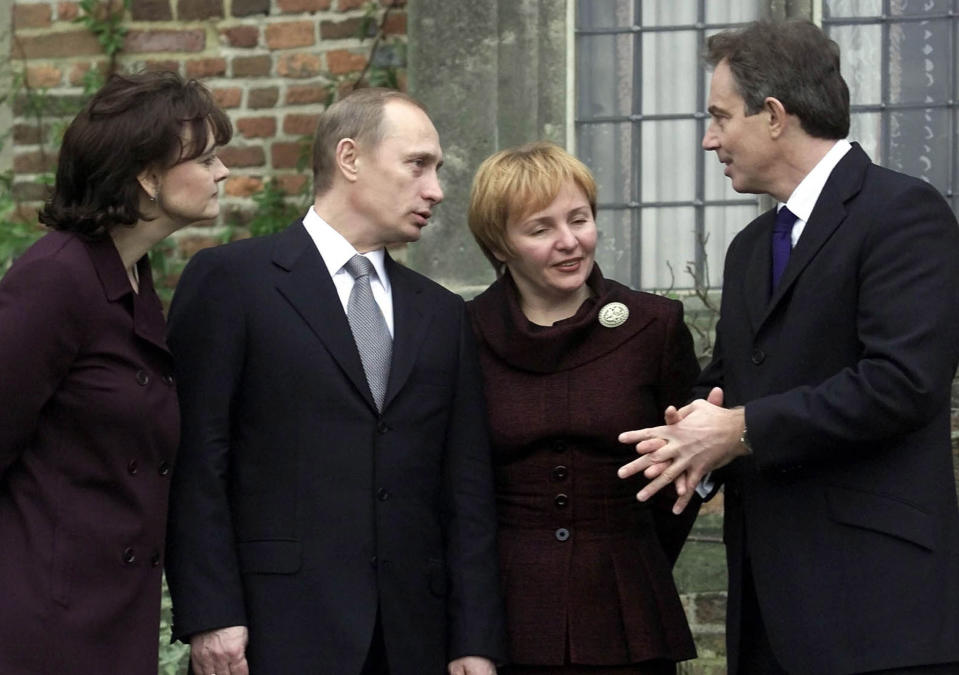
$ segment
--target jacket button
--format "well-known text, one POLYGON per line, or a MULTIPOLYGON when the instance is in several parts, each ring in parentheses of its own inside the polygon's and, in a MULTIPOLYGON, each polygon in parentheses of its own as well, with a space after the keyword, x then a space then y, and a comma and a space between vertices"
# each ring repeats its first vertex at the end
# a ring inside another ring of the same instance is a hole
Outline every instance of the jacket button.
POLYGON ((122 559, 124 563, 129 565, 136 562, 136 557, 135 552, 133 548, 129 547, 123 550, 122 559))
POLYGON ((568 496, 564 493, 560 493, 555 496, 554 501, 555 505, 559 508, 565 508, 568 504, 568 496))
POLYGON ((568 529, 564 528, 558 528, 555 532, 555 537, 558 541, 563 542, 567 541, 570 537, 570 533, 568 529))
POLYGON ((169 463, 165 461, 161 461, 158 467, 158 472, 160 476, 167 476, 170 472, 170 467, 169 463))
POLYGON ((757 348, 753 350, 751 358, 754 365, 759 365, 765 360, 766 356, 763 350, 757 348))
POLYGON ((159 567, 161 559, 160 554, 157 550, 152 555, 150 561, 152 567, 159 567))
POLYGON ((382 501, 386 501, 390 499, 390 494, 388 490, 384 488, 380 488, 377 492, 377 496, 378 500, 382 501))
POLYGON ((562 481, 566 479, 568 475, 568 467, 561 465, 557 465, 552 471, 552 475, 555 481, 562 481))
POLYGON ((162 381, 166 384, 172 386, 175 382, 174 378, 172 374, 167 374, 163 376, 162 377, 162 381))
POLYGON ((149 375, 142 369, 137 371, 136 376, 136 382, 141 386, 146 386, 149 382, 149 375))
POLYGON ((376 568, 378 563, 376 554, 370 557, 369 564, 370 562, 371 567, 376 568))
POLYGON ((377 430, 379 434, 384 434, 390 430, 390 428, 384 421, 380 420, 377 425, 377 430))
POLYGON ((130 475, 136 475, 138 471, 138 461, 135 459, 131 459, 128 463, 127 470, 130 475))

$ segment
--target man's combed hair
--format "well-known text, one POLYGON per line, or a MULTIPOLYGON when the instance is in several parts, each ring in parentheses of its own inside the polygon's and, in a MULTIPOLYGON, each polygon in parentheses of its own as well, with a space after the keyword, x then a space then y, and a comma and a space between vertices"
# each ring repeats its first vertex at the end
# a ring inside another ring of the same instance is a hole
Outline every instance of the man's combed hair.
POLYGON ((424 106, 411 97, 399 91, 383 88, 363 88, 352 92, 332 105, 320 115, 314 139, 313 152, 314 194, 319 197, 332 187, 336 164, 336 148, 340 140, 350 138, 360 144, 375 147, 382 138, 382 124, 384 107, 390 100, 402 101, 415 106, 426 112, 424 106))
POLYGON ((139 210, 141 191, 137 178, 145 169, 154 166, 162 170, 181 162, 194 159, 204 153, 211 132, 217 146, 226 145, 232 136, 232 125, 227 115, 217 107, 208 90, 196 80, 184 81, 177 73, 161 71, 113 76, 91 99, 66 129, 60 151, 53 194, 38 216, 41 222, 55 229, 72 231, 90 237, 104 236, 113 226, 132 226, 144 217, 139 210))
POLYGON ((712 36, 707 40, 706 62, 714 67, 724 60, 728 64, 739 92, 745 101, 747 115, 756 114, 761 110, 767 97, 777 98, 789 114, 797 116, 804 131, 814 137, 828 139, 845 138, 849 133, 850 115, 849 91, 840 71, 840 51, 838 45, 824 34, 820 28, 807 21, 768 22, 759 21, 738 30, 725 31, 712 36))

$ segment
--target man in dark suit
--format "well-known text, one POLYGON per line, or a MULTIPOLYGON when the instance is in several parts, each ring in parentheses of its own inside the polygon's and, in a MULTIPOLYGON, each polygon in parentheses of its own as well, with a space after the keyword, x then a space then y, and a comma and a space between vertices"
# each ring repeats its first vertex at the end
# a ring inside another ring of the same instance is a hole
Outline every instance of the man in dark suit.
POLYGON ((683 494, 674 508, 681 510, 704 475, 725 484, 725 538, 729 570, 728 655, 730 673, 959 673, 959 520, 950 449, 950 388, 959 357, 959 228, 944 199, 927 183, 875 166, 857 144, 848 144, 849 95, 840 73, 838 47, 811 23, 756 24, 709 38, 707 60, 714 68, 709 99, 710 122, 702 146, 715 151, 736 191, 771 194, 781 204, 753 221, 733 241, 726 257, 722 304, 714 355, 699 381, 699 399, 679 411, 667 409, 666 426, 623 433, 621 441, 635 444, 643 456, 621 469, 621 476, 643 471, 652 481, 638 495, 645 500, 673 479, 683 494))
POLYGON ((304 218, 281 233, 199 252, 185 270, 170 312, 170 344, 176 358, 182 416, 182 442, 172 490, 167 570, 174 606, 174 637, 190 641, 193 671, 199 675, 367 674, 371 675, 490 674, 505 652, 495 550, 495 514, 487 431, 475 350, 461 298, 392 261, 384 246, 416 240, 443 194, 436 175, 443 158, 436 129, 420 105, 400 92, 372 89, 357 91, 330 107, 319 120, 314 149, 315 203, 304 218))

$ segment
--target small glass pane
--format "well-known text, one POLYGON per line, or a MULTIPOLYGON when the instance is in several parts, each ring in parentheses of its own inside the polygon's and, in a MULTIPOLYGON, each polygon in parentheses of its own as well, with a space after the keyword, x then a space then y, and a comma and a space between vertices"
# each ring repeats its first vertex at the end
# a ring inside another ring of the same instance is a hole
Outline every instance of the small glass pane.
POLYGON ((640 201, 644 202, 691 201, 695 198, 696 159, 700 150, 695 120, 643 121, 642 131, 641 164, 642 168, 640 201))
POLYGON ((640 261, 641 268, 640 287, 644 289, 690 288, 693 284, 685 270, 687 263, 695 263, 695 210, 691 206, 677 208, 647 208, 641 210, 640 261))
POLYGON ((823 4, 823 17, 832 18, 873 17, 882 16, 882 0, 826 0, 823 4))
POLYGON ((837 42, 841 51, 841 71, 850 91, 850 100, 853 105, 876 105, 882 102, 882 76, 879 56, 883 50, 881 26, 872 24, 831 27, 828 32, 830 38, 837 42))
POLYGON ((631 285, 632 279, 632 262, 630 253, 632 244, 631 230, 632 211, 628 209, 599 209, 597 215, 597 222, 598 234, 595 258, 606 278, 614 279, 627 285, 631 285))
POLYGON ((642 13, 641 20, 644 27, 655 26, 691 25, 697 22, 697 2, 664 2, 660 0, 642 0, 641 9, 642 13))
POLYGON ((745 205, 705 207, 704 212, 704 240, 701 244, 703 273, 711 288, 721 287, 726 251, 734 236, 761 213, 757 198, 756 205, 745 205))
POLYGON ((712 25, 719 24, 745 23, 759 19, 760 2, 707 2, 706 7, 706 22, 712 25))
POLYGON ((696 98, 698 75, 702 66, 699 59, 699 34, 695 31, 677 31, 644 34, 642 38, 642 99, 641 110, 644 114, 687 113, 703 108, 696 98))
POLYGON ((951 175, 950 169, 954 170, 955 158, 953 154, 952 133, 948 111, 944 109, 925 109, 893 112, 890 116, 889 132, 890 136, 889 155, 885 165, 898 171, 921 178, 932 184, 943 193, 947 192, 951 175))
POLYGON ((587 2, 576 2, 577 15, 576 20, 578 28, 588 29, 593 28, 612 28, 632 25, 634 21, 633 14, 634 0, 591 0, 587 2))
POLYGON ((632 112, 634 53, 635 37, 631 34, 618 35, 585 35, 577 37, 577 68, 578 104, 577 116, 581 119, 609 116, 625 116, 632 112))
POLYGON ((954 0, 890 0, 890 14, 894 16, 911 16, 934 15, 941 15, 953 10, 954 0))
POLYGON ((630 187, 633 171, 631 123, 603 123, 601 124, 580 124, 577 130, 577 155, 593 172, 598 188, 598 202, 603 203, 624 203, 632 200, 630 187))
POLYGON ((889 29, 889 102, 944 102, 949 98, 955 64, 951 33, 953 27, 950 20, 892 23, 889 29))
POLYGON ((849 141, 859 141, 863 149, 873 162, 879 164, 884 164, 881 147, 882 118, 880 113, 851 113, 849 141))

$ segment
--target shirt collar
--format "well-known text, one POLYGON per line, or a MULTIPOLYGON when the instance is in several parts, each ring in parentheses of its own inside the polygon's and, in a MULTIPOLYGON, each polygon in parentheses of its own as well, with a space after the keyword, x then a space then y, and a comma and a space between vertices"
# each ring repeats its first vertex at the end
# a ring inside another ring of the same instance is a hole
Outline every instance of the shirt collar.
MULTIPOLYGON (((785 204, 789 209, 800 221, 807 222, 817 201, 832 171, 842 158, 852 147, 850 142, 844 139, 839 139, 797 186, 785 204)), ((780 202, 779 209, 784 205, 780 202)))
MULTIPOLYGON (((328 270, 331 278, 341 271, 348 274, 342 267, 358 252, 347 240, 328 223, 318 215, 311 205, 303 221, 304 227, 313 240, 328 270)), ((385 252, 383 247, 363 254, 373 265, 377 276, 386 291, 390 292, 390 284, 385 265, 385 252)))

